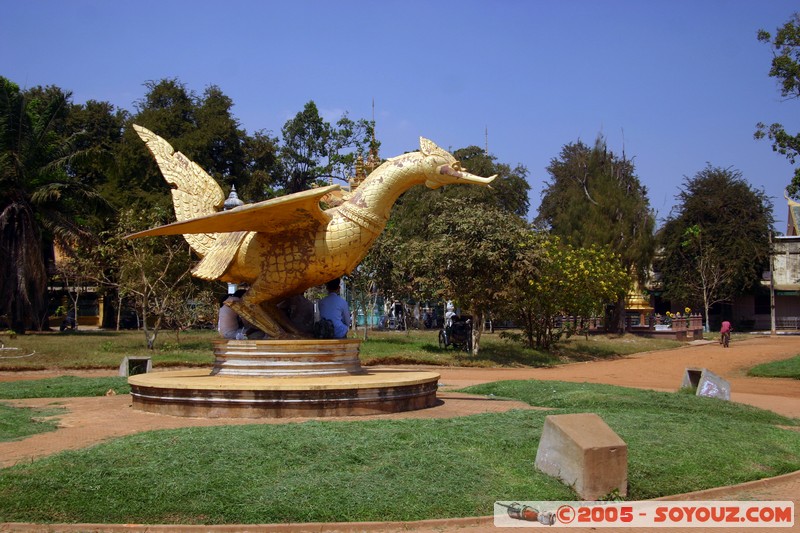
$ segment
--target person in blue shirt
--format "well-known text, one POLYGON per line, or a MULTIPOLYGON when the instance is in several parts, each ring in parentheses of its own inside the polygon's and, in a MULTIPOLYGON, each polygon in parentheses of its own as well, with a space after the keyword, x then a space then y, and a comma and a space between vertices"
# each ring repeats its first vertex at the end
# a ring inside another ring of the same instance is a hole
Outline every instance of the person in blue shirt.
POLYGON ((345 299, 339 295, 340 287, 340 278, 327 282, 326 287, 329 294, 324 298, 319 301, 319 308, 320 318, 329 320, 333 323, 334 331, 334 338, 340 339, 346 337, 351 323, 349 307, 345 299))

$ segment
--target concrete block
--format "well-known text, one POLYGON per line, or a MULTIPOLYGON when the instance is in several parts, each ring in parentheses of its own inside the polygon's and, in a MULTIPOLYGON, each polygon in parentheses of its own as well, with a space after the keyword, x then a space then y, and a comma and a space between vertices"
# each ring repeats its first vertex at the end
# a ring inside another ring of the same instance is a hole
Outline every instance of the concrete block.
POLYGON ((700 381, 698 385, 696 395, 700 396, 716 398, 726 400, 730 400, 731 387, 729 382, 723 378, 706 369, 705 369, 702 374, 700 381))
POLYGON ((712 397, 725 400, 730 400, 731 385, 728 381, 705 368, 687 368, 682 381, 681 388, 696 388, 696 396, 712 397))
POLYGON ((705 369, 699 368, 686 368, 681 385, 681 388, 696 388, 699 384, 702 374, 705 369))
POLYGON ((152 364, 151 357, 127 356, 122 361, 119 368, 119 376, 128 376, 152 372, 152 364))
POLYGON ((587 500, 595 500, 617 490, 621 496, 627 495, 627 444, 595 413, 580 413, 582 414, 552 415, 546 417, 534 465, 543 472, 559 479, 574 489, 580 498, 587 500))

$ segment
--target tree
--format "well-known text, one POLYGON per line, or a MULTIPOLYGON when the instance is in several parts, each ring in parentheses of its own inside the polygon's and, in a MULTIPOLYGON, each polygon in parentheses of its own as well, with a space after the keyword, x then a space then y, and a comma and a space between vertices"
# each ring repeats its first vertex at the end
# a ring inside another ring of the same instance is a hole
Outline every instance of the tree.
MULTIPOLYGON (((271 196, 277 173, 277 140, 260 131, 252 137, 248 136, 232 113, 233 103, 218 86, 210 85, 200 97, 176 79, 165 79, 157 82, 146 82, 147 94, 136 103, 136 111, 125 125, 140 124, 168 140, 173 147, 197 163, 225 188, 235 185, 241 197, 247 201, 259 201, 271 196)), ((127 127, 117 151, 118 171, 113 181, 107 188, 106 193, 119 208, 134 205, 157 205, 167 207, 170 203, 169 187, 165 182, 154 160, 133 128, 127 127)))
POLYGON ((190 136, 196 122, 194 102, 196 98, 183 84, 174 79, 157 81, 149 81, 144 84, 147 90, 145 96, 134 104, 135 110, 125 125, 123 136, 115 154, 117 164, 116 171, 102 192, 116 208, 121 210, 133 206, 157 206, 165 208, 171 204, 169 187, 165 182, 155 161, 131 126, 135 123, 148 128, 168 140, 175 148, 195 160, 199 155, 187 150, 189 147, 186 139, 190 136))
POLYGON ((0 265, 0 315, 6 315, 13 329, 21 333, 27 328, 42 329, 47 326, 47 303, 45 298, 48 276, 45 260, 52 257, 53 244, 57 244, 68 254, 76 242, 91 238, 91 233, 81 220, 82 216, 91 212, 102 201, 73 164, 86 152, 77 148, 79 134, 69 131, 66 120, 70 107, 70 94, 56 87, 38 87, 25 91, 9 80, 0 77, 0 255, 3 259, 0 265))
MULTIPOLYGON (((621 258, 623 267, 643 285, 653 257, 655 217, 650 207, 646 189, 635 174, 633 162, 624 155, 620 157, 609 151, 603 138, 599 137, 592 149, 579 141, 564 146, 559 157, 553 159, 547 169, 551 181, 546 185, 536 221, 574 247, 607 247, 621 258)), ((624 330, 624 290, 617 298, 615 315, 610 329, 619 332, 624 330)))
POLYGON ((432 191, 423 186, 412 187, 398 199, 392 211, 387 227, 370 252, 378 291, 403 301, 447 298, 457 302, 474 314, 473 354, 478 353, 484 315, 500 305, 496 297, 513 250, 513 240, 525 225, 523 218, 528 212, 528 195, 527 170, 519 164, 514 168, 501 163, 478 147, 472 146, 453 152, 465 168, 473 174, 487 176, 498 174, 490 189, 468 185, 451 185, 432 191))
POLYGON ((73 254, 60 256, 53 267, 49 285, 53 286, 60 282, 69 301, 67 307, 64 311, 66 315, 70 315, 76 319, 75 327, 77 330, 78 308, 78 304, 81 296, 96 277, 97 264, 88 259, 80 246, 73 254))
MULTIPOLYGON (((387 301, 400 301, 404 307, 404 321, 408 314, 405 304, 414 300, 440 298, 437 288, 441 285, 432 286, 430 280, 434 275, 427 252, 428 246, 419 239, 406 239, 394 230, 390 221, 389 225, 373 244, 366 256, 348 277, 356 309, 361 309, 367 317, 376 306, 378 298, 382 297, 387 301)), ((367 334, 365 327, 365 339, 367 334)))
POLYGON ((72 104, 66 119, 66 130, 72 132, 79 132, 75 137, 75 146, 81 157, 71 159, 70 164, 73 174, 80 177, 89 186, 98 189, 108 182, 115 165, 114 156, 116 149, 121 141, 125 123, 129 117, 127 111, 117 109, 110 103, 90 100, 83 104, 72 104))
POLYGON ((529 173, 526 167, 518 163, 514 168, 507 164, 498 162, 495 156, 487 153, 482 148, 473 145, 455 151, 453 155, 467 169, 473 174, 481 176, 497 175, 490 188, 467 186, 450 187, 450 191, 461 198, 473 198, 477 201, 491 204, 503 210, 524 218, 528 215, 529 201, 528 194, 530 186, 527 180, 529 173))
POLYGON ((176 342, 180 343, 180 333, 192 328, 205 327, 215 327, 219 304, 219 299, 210 288, 200 288, 194 283, 182 285, 183 289, 178 298, 172 298, 174 305, 165 316, 168 327, 175 333, 176 342))
MULTIPOLYGON (((173 315, 184 315, 179 309, 187 305, 197 292, 191 281, 191 262, 189 246, 181 236, 169 236, 127 240, 123 241, 123 250, 119 260, 119 289, 122 297, 131 296, 135 299, 137 308, 142 318, 142 324, 147 348, 153 350, 161 326, 173 315)), ((162 209, 154 208, 147 211, 135 210, 126 210, 121 213, 117 236, 118 240, 137 231, 162 224, 167 220, 169 215, 162 209)))
POLYGON ((98 234, 97 242, 91 247, 81 247, 77 256, 80 262, 85 268, 84 272, 103 294, 105 303, 109 304, 113 301, 114 316, 113 325, 118 332, 119 330, 126 294, 121 285, 120 271, 123 267, 126 243, 122 238, 119 222, 115 219, 113 227, 101 230, 98 234))
MULTIPOLYGON (((757 36, 758 40, 771 46, 773 54, 769 76, 777 79, 780 83, 781 96, 787 99, 795 99, 800 97, 800 14, 795 13, 783 26, 777 29, 774 39, 770 33, 762 29, 758 31, 757 36)), ((767 137, 771 140, 773 150, 784 156, 793 164, 800 153, 800 134, 791 135, 780 123, 773 123, 768 127, 763 123, 759 122, 754 136, 757 140, 767 137)), ((786 192, 795 199, 800 198, 800 168, 796 168, 786 192)))
POLYGON ((430 220, 430 238, 426 241, 415 239, 408 242, 411 249, 407 252, 414 260, 413 278, 420 281, 420 287, 433 295, 453 301, 472 315, 473 323, 472 354, 478 356, 483 325, 490 311, 501 306, 501 295, 508 282, 518 248, 517 244, 528 227, 520 217, 493 206, 480 203, 468 203, 451 199, 444 203, 444 209, 440 215, 430 220))
POLYGON ((619 261, 619 257, 609 250, 596 247, 578 248, 562 243, 559 237, 530 232, 519 242, 510 277, 503 294, 506 305, 521 326, 526 337, 526 344, 532 348, 549 349, 565 334, 569 337, 575 329, 588 334, 587 320, 598 315, 606 304, 615 300, 620 292, 624 292, 629 282, 628 274, 619 261))
POLYGON ((308 189, 319 180, 326 178, 334 178, 345 182, 354 172, 354 165, 357 153, 366 151, 371 146, 377 147, 373 134, 373 124, 365 120, 353 121, 345 115, 339 119, 334 127, 320 116, 316 104, 310 100, 301 112, 285 123, 282 129, 283 144, 280 149, 280 159, 284 170, 280 181, 286 193, 293 193, 308 189))
POLYGON ((658 237, 662 253, 655 266, 660 273, 666 297, 704 308, 707 325, 709 307, 715 303, 727 301, 735 295, 755 289, 768 263, 770 251, 769 235, 773 222, 771 202, 763 190, 754 190, 738 171, 709 165, 691 178, 686 178, 677 199, 678 203, 660 231, 658 237))
MULTIPOLYGON (((377 266, 377 260, 378 254, 371 251, 362 261, 347 277, 347 285, 354 307, 354 317, 357 319, 360 310, 363 314, 364 318, 364 325, 363 340, 368 340, 368 331, 378 299, 379 293, 377 278, 378 273, 377 266)), ((353 326, 357 330, 357 323, 353 326)))
POLYGON ((391 230, 397 235, 405 239, 427 238, 430 220, 441 215, 452 200, 495 207, 503 212, 523 218, 527 216, 529 205, 528 194, 530 187, 527 181, 528 171, 524 166, 518 165, 513 168, 506 164, 497 162, 495 156, 484 153, 483 149, 476 146, 470 146, 466 148, 456 150, 453 154, 470 173, 481 176, 498 175, 489 187, 476 187, 472 185, 450 185, 433 191, 423 186, 412 187, 398 199, 393 208, 389 225, 391 230))
POLYGON ((187 140, 192 152, 198 156, 196 162, 219 181, 228 184, 241 180, 246 175, 246 164, 245 153, 243 148, 245 133, 240 127, 239 121, 232 114, 233 102, 218 86, 210 85, 204 92, 203 97, 195 101, 195 114, 196 126, 187 140))
POLYGON ((696 299, 696 295, 700 295, 706 321, 711 307, 716 304, 728 301, 733 294, 732 289, 732 284, 734 273, 726 263, 726 250, 719 243, 715 243, 712 235, 708 234, 697 223, 684 230, 684 239, 678 252, 681 258, 690 267, 683 273, 682 286, 677 292, 687 294, 689 299, 696 299))
POLYGON ((249 178, 246 183, 241 180, 237 180, 237 189, 241 198, 250 199, 246 202, 259 201, 273 197, 275 193, 274 188, 280 165, 278 157, 278 138, 271 136, 266 130, 260 130, 244 138, 243 148, 246 162, 245 172, 249 178))

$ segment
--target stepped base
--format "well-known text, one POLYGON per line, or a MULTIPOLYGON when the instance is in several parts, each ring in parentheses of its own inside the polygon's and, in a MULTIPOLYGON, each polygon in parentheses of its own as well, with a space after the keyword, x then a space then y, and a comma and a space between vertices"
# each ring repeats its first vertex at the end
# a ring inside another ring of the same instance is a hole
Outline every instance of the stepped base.
POLYGON ((268 377, 307 376, 325 376, 348 375, 364 373, 361 367, 359 357, 360 340, 350 339, 330 340, 302 339, 300 340, 218 340, 213 342, 215 359, 212 374, 223 376, 259 376, 268 377))
POLYGON ((436 392, 440 375, 432 372, 374 370, 360 375, 274 378, 211 375, 208 370, 183 370, 140 374, 129 378, 134 408, 143 411, 177 416, 215 418, 312 417, 368 415, 415 410, 437 405, 436 392))
POLYGON ((314 417, 366 415, 399 412, 435 406, 439 374, 431 372, 379 370, 366 371, 361 367, 358 355, 361 340, 220 340, 214 342, 215 363, 212 370, 188 370, 139 374, 129 378, 134 408, 142 411, 179 416, 213 418, 314 417))

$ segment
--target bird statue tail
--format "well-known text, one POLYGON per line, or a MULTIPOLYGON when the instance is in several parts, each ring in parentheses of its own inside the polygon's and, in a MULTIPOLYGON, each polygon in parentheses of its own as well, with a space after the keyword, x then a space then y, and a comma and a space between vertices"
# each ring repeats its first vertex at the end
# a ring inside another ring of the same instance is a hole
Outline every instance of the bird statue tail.
MULTIPOLYGON (((145 128, 134 124, 133 127, 153 155, 161 171, 166 182, 172 186, 171 190, 176 218, 179 222, 215 213, 223 207, 224 193, 216 181, 198 165, 173 148, 166 140, 145 128)), ((201 257, 207 256, 219 239, 219 233, 201 233, 199 234, 184 234, 184 237, 192 249, 201 257)))

